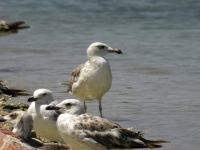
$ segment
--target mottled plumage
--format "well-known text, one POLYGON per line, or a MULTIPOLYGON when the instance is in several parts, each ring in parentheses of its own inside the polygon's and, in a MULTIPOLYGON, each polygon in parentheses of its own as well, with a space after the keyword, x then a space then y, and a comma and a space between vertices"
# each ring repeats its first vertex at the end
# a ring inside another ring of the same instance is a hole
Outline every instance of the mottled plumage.
POLYGON ((5 116, 2 116, 0 119, 0 121, 6 121, 12 123, 14 125, 13 128, 12 132, 19 136, 21 138, 25 140, 27 140, 31 138, 31 133, 33 126, 32 127, 33 123, 32 116, 25 112, 26 111, 21 111, 20 110, 12 112, 5 116))
POLYGON ((23 96, 30 96, 30 93, 28 91, 14 88, 11 88, 7 86, 5 81, 1 80, 0 81, 0 94, 2 94, 7 95, 12 97, 23 96))
POLYGON ((71 94, 72 90, 72 87, 73 83, 77 82, 78 79, 82 68, 83 68, 84 64, 81 64, 79 65, 75 68, 73 70, 70 76, 70 78, 68 82, 68 87, 67 92, 70 92, 71 94))
POLYGON ((118 124, 110 120, 96 116, 85 114, 76 113, 78 109, 84 110, 83 105, 80 105, 80 102, 73 103, 73 100, 69 101, 65 100, 55 106, 56 107, 47 106, 46 109, 64 110, 63 114, 60 114, 57 120, 57 127, 60 134, 65 143, 69 144, 73 148, 71 149, 76 149, 78 144, 80 144, 87 149, 90 150, 98 149, 99 145, 103 146, 106 148, 154 148, 161 147, 160 143, 164 143, 167 141, 159 140, 148 140, 143 137, 143 133, 140 131, 136 131, 131 128, 123 128, 118 124))
POLYGON ((26 23, 23 21, 8 22, 3 20, 2 20, 0 20, 0 33, 14 33, 18 32, 18 30, 29 28, 31 27, 24 24, 26 23))
POLYGON ((73 121, 76 122, 74 128, 81 130, 85 130, 96 131, 102 131, 100 132, 106 131, 106 130, 115 128, 120 127, 119 125, 113 122, 103 118, 101 118, 97 116, 93 116, 86 114, 81 114, 83 115, 76 116, 73 121))
MULTIPOLYGON (((104 57, 107 53, 113 53, 122 54, 121 50, 112 48, 104 43, 96 42, 90 45, 87 50, 87 54, 88 60, 83 64, 81 64, 73 70, 70 76, 70 78, 68 82, 68 92, 84 101, 87 100, 98 100, 99 104, 99 109, 100 115, 102 118, 102 111, 101 100, 105 93, 110 89, 112 82, 112 75, 109 63, 104 57)), ((86 105, 85 108, 86 110, 86 105)))

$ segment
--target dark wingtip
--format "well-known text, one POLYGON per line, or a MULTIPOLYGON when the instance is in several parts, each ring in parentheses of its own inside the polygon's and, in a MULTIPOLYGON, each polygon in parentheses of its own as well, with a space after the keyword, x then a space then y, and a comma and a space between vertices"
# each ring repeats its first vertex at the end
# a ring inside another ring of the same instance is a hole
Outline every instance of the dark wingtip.
POLYGON ((142 138, 140 139, 146 144, 148 148, 159 148, 163 146, 160 144, 165 143, 169 143, 169 141, 165 140, 149 140, 142 138))
POLYGON ((24 90, 17 89, 5 87, 4 87, 0 90, 6 95, 8 95, 12 97, 23 96, 30 96, 32 95, 28 92, 24 90))
POLYGON ((9 28, 12 30, 16 30, 23 29, 30 28, 30 26, 24 24, 26 23, 23 21, 15 21, 17 22, 12 22, 8 23, 9 28))

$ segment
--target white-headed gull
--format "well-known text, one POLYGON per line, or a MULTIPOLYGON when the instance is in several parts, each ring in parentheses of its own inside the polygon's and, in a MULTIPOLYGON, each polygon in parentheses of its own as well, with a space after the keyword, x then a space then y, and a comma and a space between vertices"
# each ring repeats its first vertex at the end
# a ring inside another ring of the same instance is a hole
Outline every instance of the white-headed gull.
POLYGON ((114 122, 104 118, 98 116, 94 116, 87 114, 83 114, 84 107, 79 101, 75 100, 66 100, 61 102, 55 106, 47 106, 46 109, 53 110, 62 111, 57 120, 57 127, 59 132, 65 143, 71 146, 72 149, 82 149, 93 150, 98 149, 100 145, 104 147, 100 149, 121 148, 154 148, 161 147, 160 143, 167 142, 162 140, 148 140, 144 138, 142 132, 133 130, 132 128, 123 128, 118 124, 114 122))
POLYGON ((86 110, 85 100, 98 100, 99 104, 99 109, 100 115, 102 118, 102 109, 101 102, 102 98, 106 92, 110 89, 112 82, 112 75, 110 66, 108 60, 106 60, 104 56, 108 53, 112 53, 121 54, 122 52, 121 50, 112 48, 106 44, 98 42, 95 42, 90 45, 87 50, 87 55, 88 59, 85 63, 81 64, 74 69, 71 74, 68 84, 68 92, 72 93, 72 95, 76 96, 82 100, 84 101, 84 106, 86 110))
POLYGON ((63 143, 63 141, 59 134, 57 130, 56 123, 56 122, 58 115, 55 111, 49 111, 45 109, 47 105, 48 104, 52 105, 57 104, 57 101, 54 101, 53 95, 51 91, 47 89, 37 89, 36 91, 35 89, 33 96, 28 99, 28 102, 32 102, 30 106, 29 107, 27 112, 32 116, 33 120, 33 128, 35 131, 37 136, 39 136, 47 139, 51 141, 56 141, 62 143, 63 143))

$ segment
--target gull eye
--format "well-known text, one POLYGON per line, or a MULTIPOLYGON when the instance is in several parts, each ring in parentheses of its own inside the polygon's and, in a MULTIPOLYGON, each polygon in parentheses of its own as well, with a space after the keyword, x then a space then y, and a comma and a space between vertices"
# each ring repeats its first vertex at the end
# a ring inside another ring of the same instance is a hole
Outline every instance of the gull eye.
POLYGON ((48 95, 47 94, 47 93, 43 93, 42 96, 48 95))
POLYGON ((98 45, 100 46, 96 46, 100 49, 105 49, 107 47, 103 45, 98 45))
POLYGON ((72 106, 72 104, 71 103, 67 103, 64 105, 68 108, 72 106))
POLYGON ((13 119, 15 119, 17 116, 17 114, 15 113, 11 114, 10 113, 10 117, 13 119))

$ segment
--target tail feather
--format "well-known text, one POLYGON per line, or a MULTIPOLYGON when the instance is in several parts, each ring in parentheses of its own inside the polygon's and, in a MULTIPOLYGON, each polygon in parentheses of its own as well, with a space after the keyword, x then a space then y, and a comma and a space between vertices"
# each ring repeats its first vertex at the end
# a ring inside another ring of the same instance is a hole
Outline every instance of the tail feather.
POLYGON ((146 142, 146 146, 147 144, 149 148, 159 148, 163 146, 160 144, 165 143, 169 143, 169 141, 159 139, 157 140, 148 140, 142 137, 140 138, 145 144, 146 142))
POLYGON ((67 93, 71 93, 71 89, 70 82, 68 81, 63 81, 65 82, 60 83, 65 86, 67 90, 67 93))
POLYGON ((144 133, 141 131, 134 131, 133 129, 129 128, 120 128, 122 129, 118 129, 119 134, 120 133, 119 137, 122 137, 120 138, 121 144, 124 146, 122 147, 131 148, 158 148, 162 147, 161 143, 166 143, 169 141, 161 140, 149 140, 144 138, 144 133))
POLYGON ((10 30, 16 30, 23 29, 30 28, 30 26, 24 24, 26 23, 23 21, 17 21, 15 22, 11 22, 7 23, 9 27, 10 30))

